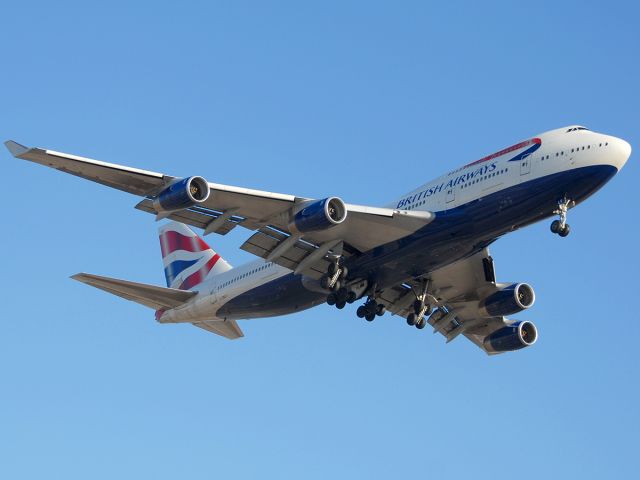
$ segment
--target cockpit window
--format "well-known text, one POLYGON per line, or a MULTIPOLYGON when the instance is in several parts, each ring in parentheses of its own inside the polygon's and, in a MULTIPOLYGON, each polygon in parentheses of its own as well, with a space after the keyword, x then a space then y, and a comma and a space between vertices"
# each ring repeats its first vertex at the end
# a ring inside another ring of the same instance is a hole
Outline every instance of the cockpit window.
POLYGON ((576 131, 582 130, 589 131, 589 129, 585 127, 580 126, 578 127, 573 127, 567 130, 567 133, 571 132, 576 131))

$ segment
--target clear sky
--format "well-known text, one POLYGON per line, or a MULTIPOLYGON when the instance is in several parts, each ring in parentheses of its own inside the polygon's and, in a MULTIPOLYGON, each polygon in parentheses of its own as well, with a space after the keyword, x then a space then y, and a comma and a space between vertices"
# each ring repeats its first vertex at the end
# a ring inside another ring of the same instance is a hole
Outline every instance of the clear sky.
MULTIPOLYGON (((441 337, 407 327, 402 318, 386 316, 370 324, 355 317, 355 304, 341 311, 325 306, 287 317, 242 322, 246 337, 234 343, 192 327, 156 325, 152 311, 70 280, 68 276, 83 271, 163 285, 162 267, 154 218, 133 209, 135 197, 10 157, 3 151, 1 292, 4 306, 0 336, 0 479, 218 478, 248 479, 405 478, 635 478, 640 428, 638 281, 638 153, 602 191, 569 214, 573 233, 565 240, 550 234, 547 221, 507 236, 491 247, 500 281, 528 281, 536 288, 537 304, 518 318, 535 320, 541 336, 534 348, 490 358, 461 337, 447 346, 441 337)), ((0 99, 1 138, 177 175, 202 175, 211 181, 319 198, 335 194, 352 203, 382 205, 439 174, 546 130, 576 123, 627 139, 638 152, 640 14, 636 1, 582 2, 149 2, 5 2, 2 6, 0 99)), ((215 249, 236 266, 253 258, 238 248, 250 233, 238 228, 226 237, 207 237, 215 249)))

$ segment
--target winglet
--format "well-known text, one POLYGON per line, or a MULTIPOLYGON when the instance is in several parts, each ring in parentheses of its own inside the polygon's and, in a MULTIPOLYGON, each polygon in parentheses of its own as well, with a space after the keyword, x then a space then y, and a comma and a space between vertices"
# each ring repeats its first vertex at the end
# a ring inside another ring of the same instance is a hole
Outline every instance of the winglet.
POLYGON ((10 152, 14 157, 18 158, 29 150, 30 149, 14 141, 10 140, 7 141, 3 143, 5 144, 5 145, 10 152))

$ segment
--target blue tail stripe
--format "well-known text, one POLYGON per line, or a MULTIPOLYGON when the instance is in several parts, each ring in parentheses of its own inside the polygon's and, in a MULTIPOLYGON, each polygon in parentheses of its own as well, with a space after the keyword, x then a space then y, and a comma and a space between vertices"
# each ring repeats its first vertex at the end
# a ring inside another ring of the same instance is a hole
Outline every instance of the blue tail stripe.
POLYGON ((199 261, 199 259, 187 261, 188 260, 177 260, 168 265, 164 270, 167 286, 170 287, 175 278, 183 271, 193 265, 199 261))

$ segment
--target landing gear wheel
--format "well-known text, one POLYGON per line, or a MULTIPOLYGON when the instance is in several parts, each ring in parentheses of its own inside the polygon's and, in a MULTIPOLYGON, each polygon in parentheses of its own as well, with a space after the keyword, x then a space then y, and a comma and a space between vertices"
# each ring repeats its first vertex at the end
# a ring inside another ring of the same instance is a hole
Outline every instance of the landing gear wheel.
POLYGON ((550 228, 551 232, 555 234, 559 234, 561 227, 561 223, 559 220, 555 220, 551 223, 550 228))
POLYGON ((338 279, 333 286, 332 289, 337 292, 341 287, 341 283, 338 279))
POLYGON ((331 306, 335 305, 337 301, 337 299, 336 295, 332 293, 333 294, 329 294, 327 298, 326 303, 331 306))
POLYGON ((564 237, 568 236, 570 232, 570 228, 569 224, 565 224, 564 228, 563 228, 558 232, 559 236, 564 238, 564 237))
POLYGON ((354 303, 357 299, 357 293, 352 290, 348 292, 346 301, 350 304, 354 303))
POLYGON ((433 308, 431 304, 426 304, 425 316, 430 316, 433 312, 433 308))
POLYGON ((367 312, 365 306, 361 306, 357 308, 356 314, 359 318, 363 318, 366 316, 367 312))
POLYGON ((340 278, 344 279, 346 278, 348 274, 348 270, 347 267, 342 267, 341 270, 340 278))
POLYGON ((322 288, 325 289, 330 289, 330 283, 331 279, 327 276, 323 276, 320 282, 322 288))
POLYGON ((413 309, 415 314, 418 315, 419 315, 423 307, 423 304, 421 300, 415 300, 413 304, 413 309))
POLYGON ((336 263, 330 263, 328 267, 327 273, 331 278, 336 272, 338 267, 337 267, 336 263))
POLYGON ((413 313, 412 313, 407 316, 407 324, 410 326, 414 326, 416 323, 416 315, 413 313))
POLYGON ((383 316, 386 311, 386 309, 384 305, 380 304, 378 304, 376 310, 376 315, 379 316, 383 316))
POLYGON ((368 313, 365 317, 366 320, 370 322, 374 320, 375 318, 375 314, 368 313))
POLYGON ((346 303, 348 296, 349 292, 346 288, 342 287, 336 293, 337 298, 339 302, 342 302, 346 303))
POLYGON ((341 301, 337 301, 335 305, 337 309, 343 309, 345 307, 346 303, 347 302, 341 301))
POLYGON ((426 319, 423 317, 417 322, 415 326, 419 329, 423 329, 426 325, 426 319))

